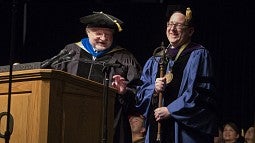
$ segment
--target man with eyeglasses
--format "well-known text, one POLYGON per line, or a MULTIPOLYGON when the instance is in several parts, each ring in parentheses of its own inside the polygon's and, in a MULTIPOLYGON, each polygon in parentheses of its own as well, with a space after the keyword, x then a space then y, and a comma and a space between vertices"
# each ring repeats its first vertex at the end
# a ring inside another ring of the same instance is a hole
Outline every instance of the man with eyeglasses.
POLYGON ((138 102, 137 107, 146 119, 146 143, 153 143, 157 142, 164 143, 212 143, 214 138, 218 131, 217 128, 216 103, 214 95, 213 75, 212 70, 212 62, 210 56, 209 51, 199 44, 192 42, 191 40, 194 30, 192 12, 190 8, 177 5, 173 6, 169 6, 171 12, 172 12, 166 26, 166 35, 169 42, 168 46, 155 54, 147 61, 143 69, 141 79, 143 83, 142 85, 138 87, 137 96, 138 102), (163 106, 159 106, 161 102, 163 106), (162 70, 164 74, 162 75, 162 70))
MULTIPOLYGON (((60 62, 55 64, 51 66, 56 69, 62 70, 72 74, 86 78, 100 83, 104 83, 105 78, 109 78, 109 85, 117 89, 118 93, 116 95, 114 109, 114 139, 113 143, 131 143, 132 141, 131 128, 130 128, 128 116, 131 109, 133 110, 135 95, 136 80, 139 80, 140 74, 141 69, 139 64, 131 52, 117 45, 116 37, 118 33, 122 31, 122 26, 123 22, 119 19, 111 15, 101 12, 94 12, 93 14, 80 18, 80 22, 85 25, 85 30, 87 37, 81 39, 80 41, 66 45, 64 49, 68 53, 73 50, 75 54, 70 60, 60 62), (109 77, 105 77, 105 73, 106 71, 109 77)), ((94 107, 97 108, 102 108, 100 107, 94 107)))

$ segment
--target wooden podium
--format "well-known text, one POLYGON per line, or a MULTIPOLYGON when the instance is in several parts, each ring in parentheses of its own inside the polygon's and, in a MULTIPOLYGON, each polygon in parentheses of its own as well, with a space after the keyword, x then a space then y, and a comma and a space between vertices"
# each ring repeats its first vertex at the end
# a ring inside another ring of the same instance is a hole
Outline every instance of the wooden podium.
MULTIPOLYGON (((35 70, 14 71, 13 76, 11 100, 11 114, 14 120, 13 132, 10 138, 10 143, 97 143, 101 142, 102 132, 102 119, 103 97, 103 85, 80 77, 69 74, 65 72, 48 69, 33 69, 35 70)), ((114 104, 115 90, 109 87, 108 94, 108 116, 107 120, 108 130, 107 141, 111 143, 113 138, 114 104)), ((0 73, 0 112, 7 112, 8 90, 9 72, 0 73)), ((4 134, 6 130, 6 116, 0 120, 0 130, 1 134, 4 134)), ((5 143, 5 138, 0 138, 0 143, 5 143)))

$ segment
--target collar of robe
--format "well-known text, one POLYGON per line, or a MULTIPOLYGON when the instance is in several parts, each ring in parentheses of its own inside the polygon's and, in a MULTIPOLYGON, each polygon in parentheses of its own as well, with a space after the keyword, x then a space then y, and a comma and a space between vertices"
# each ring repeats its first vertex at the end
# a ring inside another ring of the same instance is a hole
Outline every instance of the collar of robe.
POLYGON ((87 51, 93 56, 97 58, 102 56, 106 53, 112 49, 110 48, 109 48, 105 50, 96 52, 90 43, 88 38, 83 38, 81 41, 82 44, 87 51))

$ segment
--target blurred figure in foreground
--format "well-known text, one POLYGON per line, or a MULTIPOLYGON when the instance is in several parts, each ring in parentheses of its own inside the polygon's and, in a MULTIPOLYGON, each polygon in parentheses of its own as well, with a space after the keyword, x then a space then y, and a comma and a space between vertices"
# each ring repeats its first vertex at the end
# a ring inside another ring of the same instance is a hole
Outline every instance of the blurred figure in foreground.
POLYGON ((145 141, 145 133, 146 129, 145 128, 144 117, 141 115, 134 115, 130 116, 129 120, 131 128, 132 136, 132 142, 135 143, 144 143, 145 141))

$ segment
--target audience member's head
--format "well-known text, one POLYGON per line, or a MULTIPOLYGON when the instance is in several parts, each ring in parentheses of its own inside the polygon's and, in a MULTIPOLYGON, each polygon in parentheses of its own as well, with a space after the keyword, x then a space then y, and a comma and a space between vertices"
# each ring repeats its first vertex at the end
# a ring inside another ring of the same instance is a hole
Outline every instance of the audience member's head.
POLYGON ((224 143, 233 143, 237 142, 240 136, 239 130, 238 126, 234 123, 233 122, 229 122, 223 125, 223 137, 224 143))
POLYGON ((133 142, 137 142, 135 141, 140 140, 142 139, 143 140, 145 135, 145 131, 146 131, 144 123, 144 119, 142 115, 134 115, 130 116, 129 120, 131 128, 132 134, 132 138, 133 142))
POLYGON ((254 133, 255 135, 254 127, 249 127, 245 134, 245 137, 244 135, 246 143, 254 143, 255 137, 254 133))

